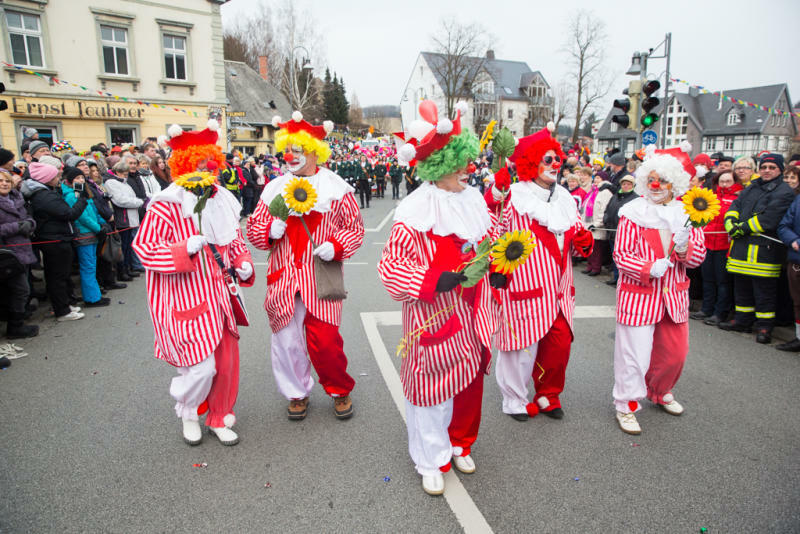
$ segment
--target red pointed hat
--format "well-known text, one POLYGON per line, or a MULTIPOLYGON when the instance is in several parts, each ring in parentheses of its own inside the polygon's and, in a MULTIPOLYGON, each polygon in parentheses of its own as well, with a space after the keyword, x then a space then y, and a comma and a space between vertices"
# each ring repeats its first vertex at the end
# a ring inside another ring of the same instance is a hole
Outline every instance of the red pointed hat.
POLYGON ((696 169, 689 155, 689 151, 692 149, 690 145, 688 149, 684 146, 680 146, 667 149, 657 149, 653 151, 657 155, 668 155, 673 157, 679 161, 690 177, 696 176, 696 169))
POLYGON ((218 137, 219 123, 214 119, 209 119, 207 126, 204 130, 196 131, 184 131, 179 125, 175 124, 169 127, 168 132, 170 138, 167 142, 168 146, 173 150, 183 150, 191 146, 202 145, 211 145, 216 144, 218 137))
POLYGON ((303 131, 320 140, 324 140, 328 133, 332 131, 334 125, 332 121, 324 121, 322 125, 313 125, 303 119, 303 114, 299 111, 294 111, 290 120, 284 122, 280 122, 280 116, 273 117, 272 122, 273 127, 286 130, 290 134, 297 133, 303 131))
POLYGON ((419 113, 422 118, 411 122, 409 126, 407 135, 400 132, 393 134, 407 143, 398 148, 398 159, 406 163, 423 161, 434 152, 446 146, 452 137, 461 133, 461 118, 468 108, 465 102, 456 103, 455 108, 456 114, 453 120, 446 118, 439 119, 437 106, 432 100, 423 100, 419 105, 419 113))

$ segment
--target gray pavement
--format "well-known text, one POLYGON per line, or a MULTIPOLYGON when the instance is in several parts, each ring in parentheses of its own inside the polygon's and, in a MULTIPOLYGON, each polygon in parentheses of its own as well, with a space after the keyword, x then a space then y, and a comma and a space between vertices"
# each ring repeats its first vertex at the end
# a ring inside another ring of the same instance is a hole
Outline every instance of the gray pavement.
MULTIPOLYGON (((40 336, 20 343, 31 354, 0 373, 0 532, 423 532, 458 532, 463 530, 446 499, 425 496, 408 456, 404 424, 384 382, 362 325, 360 313, 400 310, 380 285, 374 269, 391 224, 367 233, 363 246, 346 269, 347 298, 341 330, 355 380, 355 418, 344 422, 334 420, 331 400, 316 386, 307 420, 297 423, 285 419, 286 402, 276 391, 268 358, 269 332, 263 307, 266 267, 257 264, 258 284, 244 292, 254 325, 241 331, 241 389, 237 409, 240 445, 227 449, 209 435, 198 448, 184 445, 167 390, 173 369, 152 357, 152 329, 147 312, 143 279, 111 294, 113 306, 89 311, 85 320, 61 324, 45 319, 40 336)), ((473 450, 478 472, 458 477, 494 532, 695 532, 800 532, 799 406, 794 403, 800 357, 755 344, 751 336, 727 333, 692 321, 690 332, 691 353, 675 392, 687 413, 675 418, 648 404, 639 418, 644 434, 634 438, 617 430, 611 400, 614 318, 579 319, 563 401, 567 417, 558 422, 541 416, 522 424, 500 413, 500 394, 493 375, 486 377, 481 433, 473 450)), ((577 305, 614 305, 613 289, 576 272, 577 305)), ((372 207, 363 211, 367 228, 376 228, 395 202, 373 198, 372 207)), ((379 334, 391 356, 400 337, 400 327, 382 326, 379 334)), ((267 254, 255 250, 254 261, 264 263, 267 254)))

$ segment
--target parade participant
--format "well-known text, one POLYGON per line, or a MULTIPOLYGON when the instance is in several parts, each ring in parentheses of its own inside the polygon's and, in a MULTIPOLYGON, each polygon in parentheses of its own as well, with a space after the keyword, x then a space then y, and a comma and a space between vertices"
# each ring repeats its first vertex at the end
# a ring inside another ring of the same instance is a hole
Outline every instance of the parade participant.
POLYGON ((205 130, 185 133, 177 124, 169 127, 171 154, 169 165, 175 181, 164 190, 153 195, 133 246, 145 266, 149 307, 155 333, 155 357, 177 367, 178 376, 171 381, 170 394, 176 401, 175 412, 183 421, 183 440, 190 445, 197 445, 203 440, 198 417, 208 410, 205 424, 223 445, 235 445, 239 438, 231 428, 236 420, 233 409, 238 393, 239 371, 238 331, 229 286, 235 283, 221 272, 221 261, 227 273, 232 267, 243 285, 251 285, 255 281, 253 264, 239 228, 239 202, 206 170, 224 165, 223 155, 217 144, 219 123, 212 119, 205 130))
POLYGON ((405 176, 406 188, 406 196, 410 195, 420 184, 420 182, 416 174, 416 166, 407 165, 404 172, 405 176))
POLYGON ((265 187, 254 213, 247 222, 247 235, 252 244, 261 250, 271 250, 268 268, 265 306, 272 332, 271 349, 272 367, 279 391, 289 400, 288 419, 301 420, 306 417, 309 404, 309 395, 315 383, 310 373, 313 366, 326 393, 334 398, 334 413, 339 420, 351 417, 354 412, 350 394, 355 382, 347 372, 347 359, 339 331, 343 296, 331 298, 318 294, 319 288, 315 282, 319 266, 315 261, 315 256, 324 262, 339 262, 352 256, 362 244, 364 232, 363 222, 351 188, 337 175, 321 166, 330 156, 330 149, 323 139, 334 128, 330 120, 317 127, 305 121, 299 111, 295 111, 289 121, 282 123, 278 117, 273 118, 273 125, 280 129, 276 135, 276 148, 284 152, 289 172, 272 181, 265 187), (270 206, 277 195, 290 199, 289 208, 304 215, 290 215, 286 222, 270 212, 270 206))
POLYGON ((492 220, 478 191, 462 183, 468 163, 477 156, 479 142, 474 134, 462 129, 461 121, 464 105, 457 103, 455 120, 439 119, 434 102, 424 100, 419 107, 424 119, 410 124, 411 143, 404 144, 397 153, 403 163, 416 161, 416 167, 423 184, 398 205, 394 218, 394 224, 378 265, 379 276, 392 298, 403 303, 403 343, 405 352, 400 371, 404 394, 410 454, 422 479, 423 490, 433 496, 444 492, 443 472, 449 471, 451 458, 460 472, 471 473, 475 471, 471 448, 477 436, 480 423, 483 380, 491 355, 488 349, 493 326, 488 307, 491 296, 486 285, 486 276, 472 288, 460 287, 466 277, 458 271, 461 264, 475 257, 474 248, 493 231, 492 220))
POLYGON ((369 208, 369 204, 371 199, 371 168, 366 161, 366 157, 361 155, 361 162, 353 162, 353 168, 352 172, 357 181, 360 204, 361 209, 364 209, 366 201, 366 208, 369 208))
POLYGON ((391 180, 392 186, 392 199, 399 199, 399 186, 403 179, 403 171, 397 162, 398 161, 391 161, 387 164, 389 165, 389 170, 388 172, 391 180))
POLYGON ((645 396, 672 415, 681 415, 685 409, 674 398, 672 389, 679 379, 688 351, 689 282, 685 270, 698 267, 705 258, 706 251, 703 230, 687 225, 687 215, 682 204, 673 199, 684 194, 695 169, 688 156, 691 146, 684 142, 682 146, 648 153, 636 173, 637 190, 642 196, 627 203, 619 211, 619 224, 612 256, 620 272, 617 295, 613 398, 616 409, 616 419, 622 431, 631 434, 641 434, 641 428, 634 413, 641 409, 640 402, 645 396))
POLYGON ((373 173, 375 177, 377 187, 376 196, 379 198, 384 198, 387 170, 387 165, 382 159, 378 159, 373 168, 373 173))
POLYGON ((566 371, 573 337, 574 289, 571 259, 573 250, 582 257, 590 256, 593 244, 592 235, 581 222, 576 204, 569 191, 556 185, 558 171, 564 157, 560 145, 552 136, 553 124, 549 123, 547 128, 521 139, 510 158, 516 165, 519 182, 509 186, 508 171, 502 170, 495 175, 495 183, 484 195, 491 209, 495 209, 505 196, 500 232, 532 230, 537 244, 530 258, 510 276, 497 273, 491 275, 492 285, 503 305, 496 345, 499 349, 496 370, 496 378, 503 396, 502 412, 522 422, 540 412, 559 420, 565 415, 559 397, 564 388, 566 371), (532 378, 535 390, 532 402, 528 401, 528 383, 532 378))

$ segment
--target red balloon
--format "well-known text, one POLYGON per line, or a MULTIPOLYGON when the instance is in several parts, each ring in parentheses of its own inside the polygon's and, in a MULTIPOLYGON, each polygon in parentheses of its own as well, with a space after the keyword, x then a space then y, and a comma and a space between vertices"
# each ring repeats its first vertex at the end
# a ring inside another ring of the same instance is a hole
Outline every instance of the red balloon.
POLYGON ((438 121, 438 110, 436 105, 433 101, 429 100, 425 100, 420 103, 419 108, 419 112, 421 117, 428 122, 435 125, 438 121))

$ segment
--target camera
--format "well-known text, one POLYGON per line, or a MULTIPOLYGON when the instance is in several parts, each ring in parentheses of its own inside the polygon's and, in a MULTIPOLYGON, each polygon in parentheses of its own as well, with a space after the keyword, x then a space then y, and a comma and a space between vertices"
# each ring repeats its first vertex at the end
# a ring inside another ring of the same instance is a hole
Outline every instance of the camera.
POLYGON ((83 192, 84 190, 84 184, 83 182, 77 183, 77 182, 73 184, 74 190, 74 191, 79 192, 83 192))

